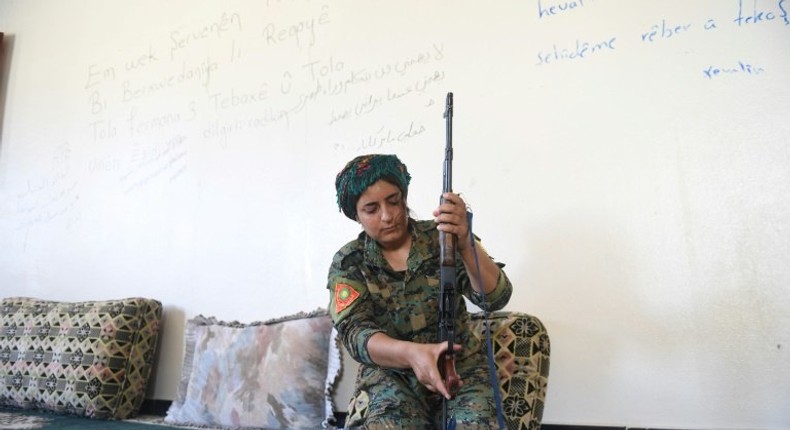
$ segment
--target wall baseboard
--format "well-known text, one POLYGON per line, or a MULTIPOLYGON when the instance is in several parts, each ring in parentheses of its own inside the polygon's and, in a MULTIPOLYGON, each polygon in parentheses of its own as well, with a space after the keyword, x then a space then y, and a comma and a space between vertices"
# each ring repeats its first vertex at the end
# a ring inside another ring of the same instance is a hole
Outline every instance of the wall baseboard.
POLYGON ((551 424, 541 424, 541 430, 626 430, 626 427, 612 426, 587 426, 573 425, 551 424))
POLYGON ((548 424, 541 424, 541 430, 680 430, 678 429, 669 429, 654 427, 639 427, 617 426, 598 426, 576 425, 548 424))
MULTIPOLYGON (((671 430, 669 429, 664 429, 648 427, 605 426, 566 425, 560 424, 542 424, 540 430, 671 430)), ((140 414, 145 415, 165 416, 172 402, 171 400, 145 399, 141 407, 140 414)), ((341 427, 345 421, 345 412, 336 412, 337 422, 341 427)))

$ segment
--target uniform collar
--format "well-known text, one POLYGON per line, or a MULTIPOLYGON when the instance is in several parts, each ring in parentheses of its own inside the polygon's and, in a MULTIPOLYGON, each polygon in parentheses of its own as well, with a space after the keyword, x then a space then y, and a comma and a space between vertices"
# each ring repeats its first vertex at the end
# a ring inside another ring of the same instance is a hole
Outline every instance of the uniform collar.
MULTIPOLYGON (((434 250, 426 241, 430 241, 431 235, 429 232, 436 229, 436 224, 432 221, 418 221, 410 217, 409 220, 408 230, 412 237, 412 244, 407 263, 409 272, 415 270, 427 259, 434 258, 438 259, 438 249, 434 250), (415 259, 415 248, 420 254, 415 259)), ((392 270, 389 264, 383 256, 380 245, 363 231, 359 237, 364 260, 368 267, 375 268, 387 268, 390 272, 392 270)))

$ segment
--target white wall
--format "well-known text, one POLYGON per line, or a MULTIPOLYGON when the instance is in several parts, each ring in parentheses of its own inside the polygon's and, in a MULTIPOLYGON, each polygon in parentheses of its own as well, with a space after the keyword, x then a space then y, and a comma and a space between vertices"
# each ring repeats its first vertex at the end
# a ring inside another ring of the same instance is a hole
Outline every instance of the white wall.
MULTIPOLYGON (((325 275, 332 253, 359 228, 336 211, 333 178, 346 160, 362 152, 396 152, 408 165, 414 177, 409 206, 429 217, 440 192, 444 138, 443 101, 447 91, 455 92, 455 185, 475 208, 475 228, 492 254, 505 263, 517 289, 508 308, 535 314, 547 324, 552 340, 552 363, 545 423, 670 427, 779 429, 790 427, 790 251, 790 29, 784 0, 639 1, 612 0, 470 1, 114 1, 0 1, 0 31, 5 32, 0 101, 0 275, 2 294, 69 300, 93 300, 131 296, 157 297, 165 305, 165 329, 151 398, 172 399, 176 392, 185 320, 199 313, 243 321, 261 320, 327 305, 325 275)), ((338 397, 343 408, 349 391, 347 383, 338 397)))

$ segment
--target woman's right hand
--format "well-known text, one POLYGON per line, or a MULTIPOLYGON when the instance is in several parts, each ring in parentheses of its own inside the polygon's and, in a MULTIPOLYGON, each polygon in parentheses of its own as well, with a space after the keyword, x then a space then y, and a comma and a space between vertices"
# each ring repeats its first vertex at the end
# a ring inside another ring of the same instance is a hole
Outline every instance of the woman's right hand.
MULTIPOLYGON (((439 363, 448 347, 448 342, 442 342, 430 344, 411 343, 410 362, 411 367, 419 381, 431 392, 437 392, 448 399, 454 397, 444 382, 444 379, 439 369, 439 363)), ((453 344, 454 351, 458 352, 462 349, 461 345, 453 344)), ((459 386, 463 383, 459 379, 459 386)))
MULTIPOLYGON (((445 385, 438 366, 440 361, 448 346, 448 342, 432 343, 419 343, 394 339, 382 332, 373 335, 369 340, 367 346, 369 354, 375 363, 383 367, 403 369, 408 368, 412 369, 419 382, 423 384, 429 391, 440 394, 449 400, 453 397, 445 385)), ((454 344, 454 349, 456 353, 462 350, 462 345, 454 344)), ((459 380, 458 388, 464 383, 459 380)))

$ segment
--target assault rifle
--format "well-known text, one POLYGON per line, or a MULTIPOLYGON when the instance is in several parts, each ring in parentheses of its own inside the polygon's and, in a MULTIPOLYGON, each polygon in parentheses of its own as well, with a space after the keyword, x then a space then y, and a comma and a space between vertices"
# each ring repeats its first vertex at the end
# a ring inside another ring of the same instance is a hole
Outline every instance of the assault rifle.
MULTIPOLYGON (((447 342, 447 349, 440 360, 439 369, 442 374, 443 381, 451 396, 455 395, 459 387, 460 379, 455 369, 455 361, 454 344, 455 340, 456 264, 457 236, 440 231, 439 235, 440 247, 440 287, 439 310, 440 314, 439 331, 439 342, 447 342)), ((443 194, 452 191, 452 161, 453 157, 452 136, 453 96, 450 91, 447 96, 444 116, 446 120, 446 142, 443 172, 443 194)), ((444 398, 442 408, 442 416, 444 429, 454 428, 452 417, 448 422, 448 400, 444 398)), ((444 197, 440 201, 444 203, 444 197)))

